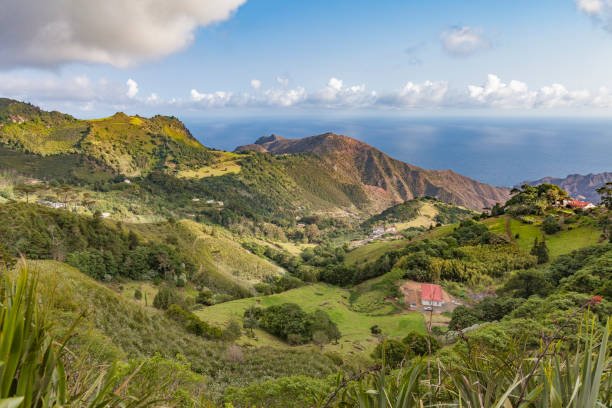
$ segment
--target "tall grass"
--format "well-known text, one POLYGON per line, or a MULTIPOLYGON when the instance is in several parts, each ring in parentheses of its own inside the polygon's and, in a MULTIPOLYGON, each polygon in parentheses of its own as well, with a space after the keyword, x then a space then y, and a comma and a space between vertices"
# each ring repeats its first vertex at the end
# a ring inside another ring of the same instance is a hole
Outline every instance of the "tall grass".
POLYGON ((365 376, 358 381, 348 384, 338 399, 337 406, 367 408, 452 407, 473 408, 599 408, 608 407, 612 397, 611 363, 609 346, 611 319, 603 327, 587 312, 582 325, 579 344, 571 344, 562 338, 553 338, 543 341, 540 349, 530 352, 520 348, 511 352, 471 351, 453 365, 443 364, 440 360, 425 362, 419 359, 410 361, 398 370, 391 373, 383 369, 365 376))
POLYGON ((72 406, 97 408, 108 407, 132 407, 143 406, 147 403, 146 398, 133 398, 125 395, 124 390, 135 371, 127 375, 114 367, 108 369, 90 368, 78 373, 66 373, 62 358, 65 352, 66 339, 56 340, 50 333, 50 325, 44 311, 38 301, 37 292, 38 281, 23 264, 15 275, 4 270, 0 287, 0 408, 16 408, 72 406), (68 385, 68 376, 79 379, 79 384, 68 385), (70 394, 69 390, 80 390, 70 394))

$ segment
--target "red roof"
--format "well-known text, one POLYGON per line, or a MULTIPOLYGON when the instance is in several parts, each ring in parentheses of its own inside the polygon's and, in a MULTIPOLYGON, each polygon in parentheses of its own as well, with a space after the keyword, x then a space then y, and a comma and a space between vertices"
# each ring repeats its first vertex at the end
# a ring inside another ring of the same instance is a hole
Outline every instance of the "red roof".
POLYGON ((421 296, 422 300, 439 302, 443 301, 442 289, 439 285, 431 284, 421 284, 421 296))
POLYGON ((583 208, 590 204, 591 203, 583 201, 577 200, 570 200, 568 203, 569 206, 573 208, 583 208))

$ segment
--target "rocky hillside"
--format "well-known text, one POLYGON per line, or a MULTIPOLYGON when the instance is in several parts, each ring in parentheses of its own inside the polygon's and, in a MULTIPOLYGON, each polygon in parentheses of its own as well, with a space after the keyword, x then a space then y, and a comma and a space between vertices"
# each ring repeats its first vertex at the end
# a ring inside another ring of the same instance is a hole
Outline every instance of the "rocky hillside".
POLYGON ((320 158, 333 169, 334 175, 339 182, 360 186, 376 208, 383 209, 400 202, 423 196, 432 196, 447 202, 478 210, 506 200, 509 193, 507 189, 488 185, 458 174, 450 170, 428 170, 396 160, 370 145, 349 137, 330 133, 299 139, 288 139, 275 135, 258 139, 255 144, 237 147, 237 151, 269 152, 276 155, 291 154, 312 154, 320 158))
POLYGON ((600 200, 599 194, 595 191, 608 182, 612 182, 612 172, 605 172, 601 173, 584 175, 576 174, 569 175, 564 178, 559 178, 547 177, 534 181, 526 182, 533 186, 545 183, 554 184, 569 192, 572 197, 583 199, 591 202, 598 203, 600 200))

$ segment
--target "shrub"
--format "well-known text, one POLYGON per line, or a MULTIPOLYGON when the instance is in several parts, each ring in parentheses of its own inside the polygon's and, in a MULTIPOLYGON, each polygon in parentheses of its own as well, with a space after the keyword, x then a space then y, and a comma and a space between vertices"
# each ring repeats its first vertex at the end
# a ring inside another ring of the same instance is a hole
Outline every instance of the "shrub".
POLYGON ((371 355, 375 360, 383 362, 386 366, 394 368, 398 367, 410 354, 410 349, 403 343, 399 341, 391 339, 386 339, 378 344, 371 355))
POLYGON ((174 320, 182 324, 186 330, 198 336, 210 339, 221 339, 224 335, 223 331, 219 328, 212 326, 198 318, 196 315, 186 310, 182 307, 176 304, 172 304, 168 307, 167 312, 168 316, 174 320))
POLYGON ((241 335, 242 333, 240 325, 237 321, 233 320, 231 320, 227 325, 224 331, 223 332, 223 339, 227 341, 234 341, 238 339, 241 335))
POLYGON ((271 306, 264 309, 253 307, 245 310, 243 318, 244 327, 251 330, 256 327, 259 327, 271 334, 285 340, 291 344, 301 344, 315 340, 318 344, 322 344, 331 341, 329 340, 337 341, 341 335, 336 325, 324 311, 318 310, 310 314, 303 311, 297 304, 289 303, 271 306), (313 336, 318 332, 316 339, 313 336))
POLYGON ((159 290, 155 297, 153 301, 153 306, 158 309, 166 310, 173 304, 177 304, 181 303, 181 298, 177 291, 167 286, 162 286, 159 290))
POLYGON ((213 292, 209 289, 206 288, 200 291, 199 291, 196 297, 196 303, 201 304, 207 306, 213 305, 214 303, 213 296, 213 292))
POLYGON ((542 224, 542 228, 545 233, 551 235, 556 233, 560 231, 561 227, 558 221, 555 217, 548 215, 544 220, 542 224))
POLYGON ((413 354, 421 356, 430 354, 434 354, 440 347, 438 342, 433 336, 421 334, 417 332, 410 332, 402 341, 410 350, 413 354))

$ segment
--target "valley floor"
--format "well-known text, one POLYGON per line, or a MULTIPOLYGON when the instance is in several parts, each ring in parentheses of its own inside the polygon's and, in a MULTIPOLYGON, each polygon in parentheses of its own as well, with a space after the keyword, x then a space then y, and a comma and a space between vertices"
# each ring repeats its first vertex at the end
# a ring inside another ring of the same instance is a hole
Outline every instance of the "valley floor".
MULTIPOLYGON (((225 324, 233 319, 241 323, 244 311, 251 306, 260 306, 265 307, 289 302, 299 304, 305 311, 310 312, 320 309, 325 311, 338 326, 342 336, 338 344, 329 344, 324 346, 324 350, 337 352, 345 356, 354 356, 364 353, 370 354, 378 343, 378 339, 370 333, 370 327, 378 325, 384 334, 393 337, 401 337, 407 333, 413 331, 424 333, 425 327, 423 315, 418 312, 404 312, 392 314, 378 315, 357 312, 351 309, 349 300, 350 294, 348 290, 320 283, 292 290, 279 294, 243 299, 224 303, 205 308, 195 313, 204 320, 219 324, 225 324)), ((255 339, 243 334, 239 341, 241 345, 259 347, 263 346, 290 347, 285 343, 261 330, 255 329, 255 339)))

